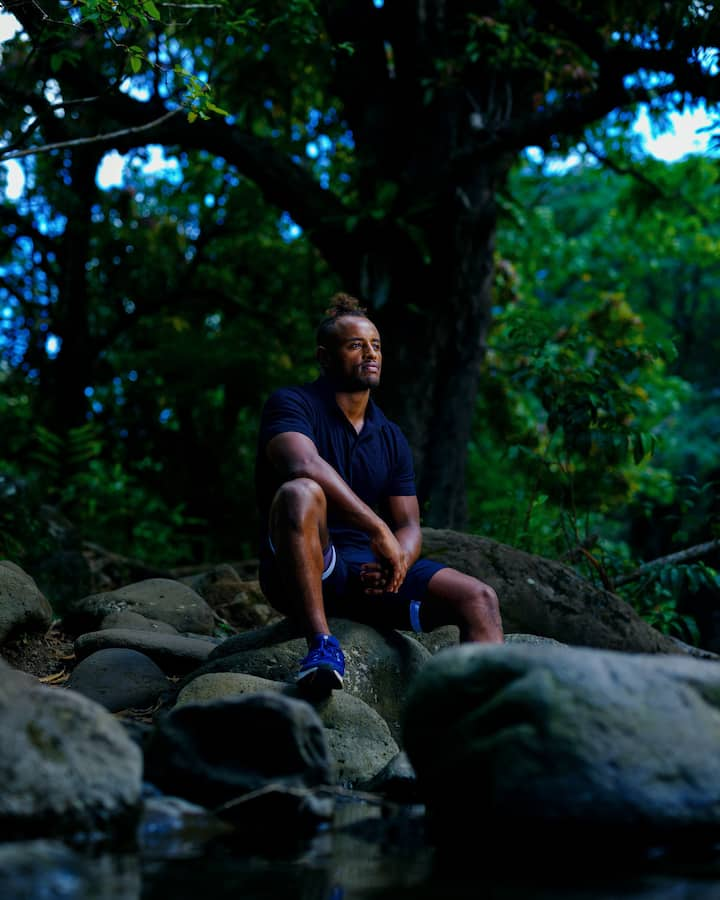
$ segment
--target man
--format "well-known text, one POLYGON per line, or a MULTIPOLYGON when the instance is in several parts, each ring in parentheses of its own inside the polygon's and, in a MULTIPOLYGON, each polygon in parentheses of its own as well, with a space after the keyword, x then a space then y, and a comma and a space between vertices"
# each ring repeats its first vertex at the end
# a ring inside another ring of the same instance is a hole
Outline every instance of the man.
POLYGON ((382 353, 379 333, 355 298, 338 293, 317 331, 317 357, 322 374, 313 384, 277 390, 266 403, 261 421, 256 470, 256 483, 261 521, 266 530, 260 545, 260 583, 269 602, 301 625, 308 642, 308 653, 301 663, 297 685, 320 692, 342 687, 345 664, 340 644, 331 634, 327 617, 337 616, 387 628, 421 631, 447 624, 458 624, 462 641, 502 642, 504 638, 497 597, 492 588, 472 577, 437 562, 421 558, 421 525, 410 449, 399 427, 387 419, 370 397, 381 381, 382 353))

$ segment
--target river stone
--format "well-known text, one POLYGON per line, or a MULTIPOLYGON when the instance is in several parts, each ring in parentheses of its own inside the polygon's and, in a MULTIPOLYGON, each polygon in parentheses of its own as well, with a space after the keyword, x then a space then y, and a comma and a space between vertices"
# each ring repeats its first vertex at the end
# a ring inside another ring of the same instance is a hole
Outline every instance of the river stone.
MULTIPOLYGON (((374 710, 361 700, 343 691, 333 691, 329 698, 311 702, 323 724, 331 760, 331 782, 350 787, 373 778, 399 751, 386 723, 374 710)), ((177 705, 198 702, 205 702, 220 698, 274 691, 295 699, 302 699, 296 686, 240 673, 216 673, 204 675, 193 680, 181 691, 177 699, 177 705)))
POLYGON ((0 645, 19 634, 28 633, 45 634, 51 625, 53 613, 49 602, 39 589, 32 577, 11 561, 0 559, 0 645))
POLYGON ((555 639, 565 644, 634 652, 680 654, 686 651, 672 639, 653 628, 627 603, 611 592, 592 585, 582 578, 570 567, 559 562, 524 552, 481 536, 444 529, 423 528, 423 555, 445 563, 491 585, 497 592, 505 632, 532 634, 555 639))
POLYGON ((114 628, 83 634, 74 641, 74 648, 77 659, 81 660, 99 651, 113 648, 118 649, 133 650, 148 657, 168 675, 183 675, 195 669, 204 662, 216 645, 212 639, 182 636, 178 634, 169 634, 133 629, 114 628))
POLYGON ((34 680, 31 685, 25 675, 0 662, 0 837, 43 836, 69 836, 80 831, 86 833, 123 831, 133 824, 141 797, 142 753, 125 732, 123 726, 101 706, 72 691, 47 687, 34 680))
POLYGON ((145 655, 134 650, 124 649, 104 649, 91 654, 76 665, 68 682, 68 687, 100 704, 112 713, 127 709, 144 709, 154 705, 162 693, 170 687, 170 682, 160 667, 145 655))
POLYGON ((238 630, 246 630, 263 626, 283 618, 281 614, 269 606, 257 580, 242 579, 234 567, 227 564, 221 564, 205 572, 181 579, 208 602, 211 608, 232 627, 238 630))
POLYGON ((137 840, 139 848, 145 858, 165 859, 197 857, 208 843, 232 830, 230 826, 200 804, 193 804, 181 798, 159 794, 144 798, 141 816, 137 831, 137 840))
POLYGON ((307 787, 329 783, 331 778, 331 762, 322 722, 310 704, 275 692, 266 692, 252 695, 178 706, 156 718, 156 727, 147 745, 145 755, 145 778, 163 791, 209 807, 216 806, 263 787, 270 781, 290 786, 307 787))
MULTIPOLYGON (((400 737, 400 723, 408 685, 431 657, 430 652, 408 634, 392 630, 381 632, 369 626, 333 617, 329 622, 332 632, 340 641, 346 660, 344 691, 362 700, 379 714, 387 724, 394 741, 398 744, 400 737)), ((218 646, 210 655, 207 662, 188 677, 181 687, 191 679, 208 673, 225 671, 249 674, 279 682, 294 683, 300 661, 308 651, 306 641, 295 632, 287 621, 283 621, 231 637, 218 646)))
POLYGON ((203 598, 188 586, 172 579, 154 578, 134 583, 109 592, 96 593, 68 603, 63 620, 64 625, 76 634, 99 629, 103 621, 110 613, 129 610, 149 619, 167 623, 181 633, 212 634, 214 630, 214 618, 212 610, 203 598))
POLYGON ((405 744, 438 838, 448 844, 480 841, 483 822, 491 828, 493 842, 511 841, 515 851, 561 835, 577 841, 591 833, 621 846, 679 837, 696 832, 720 835, 720 674, 717 663, 684 657, 538 645, 475 645, 445 649, 433 657, 411 687, 404 726, 405 744))
POLYGON ((417 787, 417 777, 406 753, 402 751, 397 754, 375 775, 367 781, 360 781, 355 786, 359 791, 383 794, 387 799, 400 803, 420 803, 421 799, 417 787))
POLYGON ((168 634, 178 634, 178 630, 171 625, 157 620, 150 619, 138 613, 132 611, 128 609, 113 611, 103 618, 100 624, 100 630, 112 629, 115 628, 140 630, 168 634))

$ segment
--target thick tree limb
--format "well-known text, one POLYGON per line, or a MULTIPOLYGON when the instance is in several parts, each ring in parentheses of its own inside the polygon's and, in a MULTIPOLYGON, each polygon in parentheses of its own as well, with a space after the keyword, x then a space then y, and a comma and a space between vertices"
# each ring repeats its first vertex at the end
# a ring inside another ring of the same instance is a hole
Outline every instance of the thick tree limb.
POLYGON ((651 561, 642 565, 632 572, 614 579, 614 588, 637 580, 657 568, 666 565, 675 565, 700 559, 715 551, 720 550, 720 538, 715 540, 691 547, 651 561))

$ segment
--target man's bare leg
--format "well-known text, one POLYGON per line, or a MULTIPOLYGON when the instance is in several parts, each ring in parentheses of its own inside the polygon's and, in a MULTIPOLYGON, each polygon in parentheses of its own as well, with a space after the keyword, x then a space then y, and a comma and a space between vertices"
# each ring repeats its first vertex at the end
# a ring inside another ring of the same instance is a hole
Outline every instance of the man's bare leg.
POLYGON ((497 596, 493 588, 478 579, 451 568, 444 568, 435 573, 428 583, 428 600, 436 610, 444 605, 449 612, 448 623, 452 620, 460 627, 460 642, 501 643, 505 641, 497 596))
POLYGON ((294 608, 309 642, 317 634, 330 634, 322 596, 323 551, 330 543, 326 520, 327 512, 326 498, 322 489, 315 481, 304 477, 283 483, 274 497, 270 512, 270 533, 277 561, 294 608))

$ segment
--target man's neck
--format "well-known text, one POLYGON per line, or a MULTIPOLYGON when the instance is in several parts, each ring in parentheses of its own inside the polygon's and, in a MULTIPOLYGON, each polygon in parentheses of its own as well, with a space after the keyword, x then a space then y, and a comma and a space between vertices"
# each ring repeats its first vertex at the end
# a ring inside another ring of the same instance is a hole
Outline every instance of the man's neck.
POLYGON ((370 389, 350 392, 344 391, 335 391, 335 398, 338 405, 358 433, 361 431, 365 421, 365 416, 370 396, 370 389))

